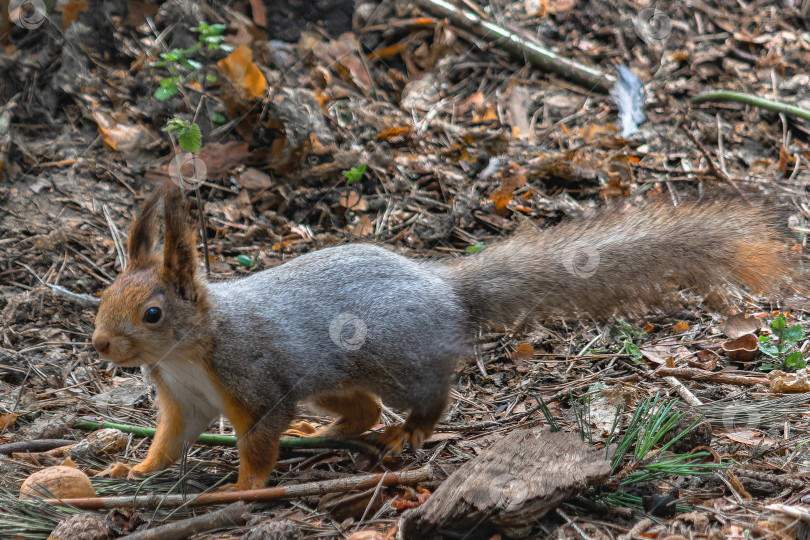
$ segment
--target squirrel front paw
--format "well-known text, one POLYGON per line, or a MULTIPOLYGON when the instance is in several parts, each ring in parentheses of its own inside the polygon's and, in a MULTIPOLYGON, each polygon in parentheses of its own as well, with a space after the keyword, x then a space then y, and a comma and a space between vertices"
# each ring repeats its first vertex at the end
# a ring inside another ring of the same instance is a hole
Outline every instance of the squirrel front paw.
POLYGON ((238 480, 237 482, 224 484, 218 488, 218 491, 223 492, 245 491, 264 488, 265 481, 255 478, 246 481, 238 480))
POLYGON ((112 464, 109 468, 98 473, 94 476, 101 477, 108 477, 112 478, 121 479, 129 478, 132 471, 130 467, 122 463, 117 462, 112 464))

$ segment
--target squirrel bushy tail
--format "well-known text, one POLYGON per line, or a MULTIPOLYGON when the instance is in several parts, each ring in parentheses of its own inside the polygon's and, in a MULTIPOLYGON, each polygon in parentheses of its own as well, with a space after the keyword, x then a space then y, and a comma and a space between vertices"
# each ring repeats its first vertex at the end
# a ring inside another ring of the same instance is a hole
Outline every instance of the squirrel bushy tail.
POLYGON ((592 218, 570 220, 545 231, 525 231, 485 249, 476 255, 455 260, 448 265, 450 276, 466 300, 474 321, 507 324, 523 318, 568 317, 587 315, 602 319, 619 314, 634 315, 667 304, 680 286, 705 295, 726 283, 747 286, 759 293, 774 292, 792 276, 793 267, 773 226, 773 215, 758 205, 739 200, 717 200, 700 203, 687 203, 674 207, 664 202, 649 202, 637 208, 608 208, 592 218))

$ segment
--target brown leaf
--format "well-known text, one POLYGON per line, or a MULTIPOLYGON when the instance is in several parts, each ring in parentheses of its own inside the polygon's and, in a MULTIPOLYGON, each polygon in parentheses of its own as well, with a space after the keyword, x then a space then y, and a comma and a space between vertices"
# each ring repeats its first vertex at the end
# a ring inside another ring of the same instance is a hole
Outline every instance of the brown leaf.
POLYGON ((520 343, 513 355, 513 360, 515 363, 517 371, 524 373, 530 371, 530 361, 534 354, 534 349, 529 343, 520 343))
POLYGON ((688 360, 688 365, 691 367, 695 367, 709 371, 713 371, 717 366, 719 355, 713 351, 707 349, 703 349, 697 353, 696 358, 692 358, 688 360))
POLYGON ((253 20, 256 25, 260 27, 265 28, 267 24, 266 19, 266 12, 265 7, 264 0, 248 0, 250 1, 252 16, 253 14, 253 20))
POLYGON ((228 174, 230 170, 243 164, 249 156, 248 150, 249 146, 247 142, 241 141, 233 141, 225 143, 206 143, 196 155, 205 163, 208 178, 212 180, 221 180, 227 178, 228 174))
POLYGON ((115 150, 126 154, 140 150, 149 143, 153 141, 154 137, 150 131, 142 125, 138 124, 131 124, 120 122, 110 114, 100 110, 96 110, 92 114, 105 143, 115 150))
POLYGON ((86 0, 76 0, 55 7, 56 10, 62 12, 61 25, 63 30, 68 28, 73 22, 77 20, 78 13, 88 11, 89 8, 86 0))
POLYGON ((726 342, 722 344, 722 349, 731 360, 743 363, 750 362, 758 355, 758 338, 753 334, 745 334, 736 339, 726 342))
POLYGON ((272 180, 269 175, 260 170, 253 168, 248 168, 237 177, 237 186, 253 191, 262 191, 267 189, 272 186, 272 180))
POLYGON ((670 357, 675 361, 690 357, 691 353, 688 349, 681 344, 677 342, 675 338, 667 338, 655 344, 646 344, 641 346, 640 350, 645 358, 651 362, 660 365, 665 365, 670 357))
POLYGON ((355 226, 353 232, 355 236, 360 237, 365 237, 374 233, 374 228, 373 224, 367 215, 362 215, 355 226))
POLYGON ((495 203, 495 207, 496 213, 503 215, 503 212, 496 212, 505 208, 512 199, 515 190, 526 184, 526 176, 525 169, 522 168, 514 169, 510 167, 503 171, 501 178, 501 186, 494 192, 490 195, 489 199, 495 203))
POLYGON ((723 331, 726 336, 733 340, 738 338, 746 334, 756 334, 762 327, 762 322, 758 319, 754 317, 749 317, 744 313, 739 313, 729 316, 724 325, 723 331))

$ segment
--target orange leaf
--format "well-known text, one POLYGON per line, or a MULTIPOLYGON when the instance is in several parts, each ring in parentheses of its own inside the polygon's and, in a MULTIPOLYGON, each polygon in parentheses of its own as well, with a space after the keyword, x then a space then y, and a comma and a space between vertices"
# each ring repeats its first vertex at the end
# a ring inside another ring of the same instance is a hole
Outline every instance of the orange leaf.
POLYGON ((19 415, 15 413, 9 413, 7 414, 0 414, 0 429, 6 429, 10 427, 14 424, 16 420, 19 415))
POLYGON ((682 321, 675 324, 672 329, 672 333, 675 334, 679 334, 688 331, 689 327, 688 323, 684 321, 682 321))
POLYGON ((389 140, 393 138, 410 132, 411 128, 407 126, 403 126, 399 127, 394 127, 388 128, 382 131, 376 135, 376 139, 384 139, 389 140))
POLYGON ((260 69, 252 61, 252 51, 246 46, 240 45, 227 57, 219 61, 218 64, 222 70, 224 77, 237 87, 243 89, 246 95, 253 98, 259 98, 264 94, 267 88, 267 84, 264 76, 260 69))
POLYGON ((400 510, 415 508, 421 505, 430 497, 431 492, 421 486, 416 486, 416 492, 414 495, 409 491, 401 498, 394 499, 390 505, 394 508, 400 510))
POLYGON ((495 209, 500 210, 506 207, 511 200, 515 190, 525 185, 526 179, 525 170, 521 168, 514 170, 508 170, 501 176, 501 186, 488 198, 495 203, 495 209))
POLYGON ((367 60, 378 59, 390 59, 405 50, 406 50, 407 46, 405 43, 398 43, 388 46, 379 48, 375 51, 367 55, 366 58, 367 60))

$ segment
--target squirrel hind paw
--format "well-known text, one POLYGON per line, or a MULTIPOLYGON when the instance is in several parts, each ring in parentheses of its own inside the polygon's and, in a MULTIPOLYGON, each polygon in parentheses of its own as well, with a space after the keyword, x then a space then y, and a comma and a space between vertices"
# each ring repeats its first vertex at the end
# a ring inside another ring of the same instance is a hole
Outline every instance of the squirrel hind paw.
POLYGON ((128 478, 131 472, 131 468, 125 464, 116 462, 112 464, 109 468, 102 471, 94 475, 96 477, 106 477, 118 479, 124 479, 128 478))

